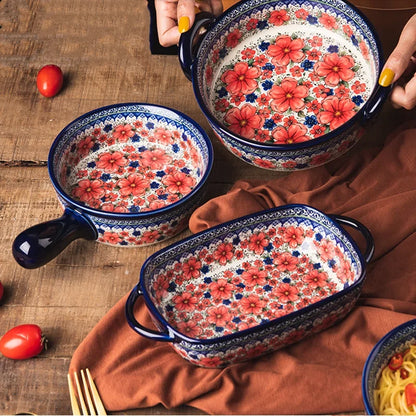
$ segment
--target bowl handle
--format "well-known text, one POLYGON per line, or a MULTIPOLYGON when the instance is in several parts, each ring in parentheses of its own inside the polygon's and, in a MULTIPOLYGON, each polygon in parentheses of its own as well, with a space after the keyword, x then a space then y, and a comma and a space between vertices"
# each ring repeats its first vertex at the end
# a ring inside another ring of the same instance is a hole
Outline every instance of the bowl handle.
POLYGON ((342 216, 338 215, 329 215, 332 219, 341 224, 349 226, 355 229, 361 233, 364 237, 366 242, 366 248, 363 256, 366 262, 369 263, 374 253, 375 247, 373 238, 371 233, 368 228, 358 221, 349 217, 342 216))
POLYGON ((129 295, 127 301, 126 300, 125 312, 128 323, 133 330, 139 334, 147 338, 151 339, 155 341, 165 341, 172 342, 176 339, 173 333, 169 329, 165 327, 165 332, 159 332, 143 327, 136 319, 134 315, 134 307, 137 300, 144 293, 140 290, 139 285, 136 285, 129 295))
POLYGON ((190 81, 192 78, 192 65, 197 54, 197 50, 199 45, 206 33, 200 33, 201 29, 205 28, 207 31, 215 20, 215 16, 213 14, 206 12, 202 12, 197 14, 196 15, 194 24, 190 30, 181 34, 179 44, 179 49, 178 54, 181 67, 184 73, 190 81), (199 35, 199 39, 195 37, 199 35))
POLYGON ((371 95, 363 109, 363 121, 365 122, 369 120, 375 116, 379 111, 390 93, 393 87, 393 85, 388 86, 384 87, 378 84, 377 85, 374 91, 371 95))
POLYGON ((60 218, 41 223, 31 227, 22 232, 15 238, 12 248, 13 255, 18 264, 27 269, 32 269, 40 267, 47 263, 54 258, 68 246, 74 239, 83 238, 89 240, 95 240, 97 236, 96 228, 91 224, 89 220, 79 213, 70 208, 66 208, 63 214, 60 218))

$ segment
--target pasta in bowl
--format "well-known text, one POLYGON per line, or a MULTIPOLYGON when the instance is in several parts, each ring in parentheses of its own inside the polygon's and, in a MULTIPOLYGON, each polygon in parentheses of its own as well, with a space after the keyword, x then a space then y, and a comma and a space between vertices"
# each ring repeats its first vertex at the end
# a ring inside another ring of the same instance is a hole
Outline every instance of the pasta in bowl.
POLYGON ((376 414, 385 415, 395 415, 416 414, 416 318, 395 328, 383 337, 374 347, 365 363, 362 382, 363 397, 366 413, 372 415, 376 414))

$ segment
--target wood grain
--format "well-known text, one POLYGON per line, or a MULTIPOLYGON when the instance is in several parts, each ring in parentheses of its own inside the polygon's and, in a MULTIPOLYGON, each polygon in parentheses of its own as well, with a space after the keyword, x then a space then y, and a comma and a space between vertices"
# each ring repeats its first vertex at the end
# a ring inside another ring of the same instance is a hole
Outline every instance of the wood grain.
MULTIPOLYGON (((59 0, 52 2, 45 0, 0 0, 0 280, 5 286, 5 295, 0 306, 0 335, 15 325, 32 322, 40 325, 50 341, 48 350, 35 358, 23 361, 12 361, 0 356, 0 413, 7 414, 29 411, 39 414, 67 414, 71 413, 66 382, 66 375, 72 354, 88 333, 114 304, 137 283, 141 266, 147 257, 167 243, 136 249, 113 248, 99 243, 77 240, 55 259, 37 270, 26 270, 17 265, 11 254, 11 246, 16 235, 29 226, 58 217, 62 212, 47 172, 47 157, 52 142, 61 129, 81 114, 104 105, 121 102, 147 102, 171 107, 186 113, 206 129, 214 144, 215 162, 209 181, 208 197, 224 194, 237 179, 271 179, 280 175, 249 166, 232 155, 221 145, 211 131, 196 102, 191 85, 182 72, 176 56, 150 56, 148 41, 149 19, 145 1, 136 0, 59 0), (44 64, 59 64, 65 75, 65 85, 60 94, 50 100, 41 96, 36 89, 36 73, 44 64)), ((374 143, 392 127, 401 123, 402 118, 391 115, 391 107, 370 130, 365 144, 374 143)), ((140 409, 128 412, 150 414, 197 413, 196 409, 186 408, 167 410, 160 406, 150 409, 140 409)), ((168 243, 187 236, 190 231, 185 231, 168 243)))

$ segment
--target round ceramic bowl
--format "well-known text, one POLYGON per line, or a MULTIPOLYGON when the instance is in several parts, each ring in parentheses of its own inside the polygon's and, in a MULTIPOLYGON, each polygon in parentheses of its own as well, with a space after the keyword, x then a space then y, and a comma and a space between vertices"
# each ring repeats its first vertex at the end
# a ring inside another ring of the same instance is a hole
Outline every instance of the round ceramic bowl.
MULTIPOLYGON (((375 394, 375 390, 382 371, 388 364, 391 358, 397 353, 402 353, 412 345, 416 345, 416 319, 406 322, 392 330, 379 340, 370 353, 366 361, 363 372, 362 381, 362 392, 366 413, 370 415, 375 415, 380 414, 376 407, 375 394)), ((396 414, 400 414, 400 409, 396 409, 396 414)))
POLYGON ((89 239, 119 247, 134 247, 152 244, 176 235, 187 226, 190 214, 200 204, 203 197, 203 189, 213 164, 213 152, 211 143, 205 132, 192 119, 177 111, 156 105, 136 103, 112 105, 97 109, 79 117, 61 131, 51 146, 48 161, 50 179, 65 210, 62 217, 30 228, 21 233, 14 241, 13 253, 18 263, 27 268, 39 267, 55 257, 72 241, 77 238, 89 239))
POLYGON ((179 55, 182 68, 192 82, 197 101, 213 130, 225 147, 242 160, 262 168, 281 171, 299 170, 324 164, 342 155, 360 139, 367 123, 377 113, 388 94, 389 89, 378 86, 377 82, 382 65, 382 52, 376 34, 367 20, 356 8, 341 0, 248 0, 235 5, 216 18, 206 13, 199 14, 193 29, 181 36, 179 55))
POLYGON ((130 294, 126 304, 126 313, 129 324, 138 334, 156 341, 168 341, 181 356, 194 364, 206 367, 219 367, 249 359, 286 346, 327 328, 342 319, 353 307, 360 293, 365 275, 366 264, 371 258, 374 247, 370 232, 361 224, 350 218, 327 215, 307 205, 288 205, 250 215, 209 229, 163 249, 149 257, 142 267, 140 281, 130 294), (134 317, 134 306, 141 296, 144 300, 158 331, 145 328, 134 317), (366 242, 364 256, 340 224, 351 226, 362 233, 366 242))

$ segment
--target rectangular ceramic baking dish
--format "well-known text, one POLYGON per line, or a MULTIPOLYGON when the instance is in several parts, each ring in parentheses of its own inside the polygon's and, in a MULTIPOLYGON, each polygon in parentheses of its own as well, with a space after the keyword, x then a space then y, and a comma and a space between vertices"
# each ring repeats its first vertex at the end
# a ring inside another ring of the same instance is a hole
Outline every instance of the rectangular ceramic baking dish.
POLYGON ((167 247, 149 257, 142 266, 140 280, 126 301, 126 316, 131 327, 139 334, 157 341, 169 342, 180 355, 194 364, 206 367, 219 367, 255 357, 299 341, 308 335, 321 331, 339 321, 351 310, 360 294, 365 275, 366 264, 372 257, 374 246, 370 231, 356 220, 338 215, 327 215, 314 208, 304 205, 286 205, 246 216, 201 232, 167 247), (134 304, 142 295, 158 331, 143 327, 134 317, 134 304), (356 243, 344 229, 345 225, 352 227, 364 236, 366 246, 363 255, 356 243))

